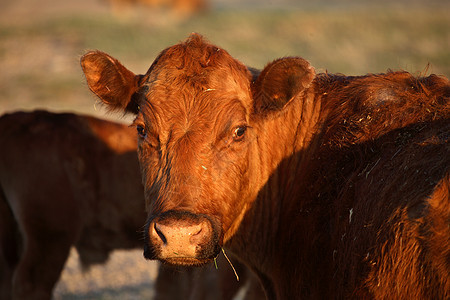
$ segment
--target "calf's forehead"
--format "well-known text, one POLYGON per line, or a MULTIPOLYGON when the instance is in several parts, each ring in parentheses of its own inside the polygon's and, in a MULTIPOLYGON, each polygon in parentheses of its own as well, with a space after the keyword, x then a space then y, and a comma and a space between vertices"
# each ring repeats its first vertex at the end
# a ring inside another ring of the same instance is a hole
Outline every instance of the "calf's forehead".
POLYGON ((241 100, 244 105, 251 105, 250 80, 250 73, 244 65, 233 58, 224 50, 209 44, 198 38, 192 38, 184 43, 171 47, 163 51, 150 68, 146 75, 145 85, 147 90, 146 100, 152 106, 182 106, 189 109, 198 106, 205 108, 209 106, 213 109, 227 101, 241 100))

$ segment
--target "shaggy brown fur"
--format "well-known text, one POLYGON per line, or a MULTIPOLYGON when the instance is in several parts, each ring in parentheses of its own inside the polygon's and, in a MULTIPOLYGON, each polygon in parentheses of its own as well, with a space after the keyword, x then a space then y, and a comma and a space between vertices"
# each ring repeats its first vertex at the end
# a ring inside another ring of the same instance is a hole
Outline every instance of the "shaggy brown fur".
POLYGON ((341 75, 319 74, 303 59, 294 57, 275 60, 259 72, 245 67, 222 49, 208 43, 199 35, 193 33, 188 40, 163 51, 145 75, 135 75, 105 53, 89 52, 81 61, 90 89, 113 108, 136 113, 135 125, 139 135, 138 149, 149 214, 145 234, 146 246, 144 255, 148 258, 184 265, 200 264, 213 258, 222 246, 232 251, 258 274, 269 299, 328 299, 332 298, 437 299, 450 297, 450 240, 449 179, 450 86, 447 79, 434 75, 416 78, 405 72, 349 77, 341 75))

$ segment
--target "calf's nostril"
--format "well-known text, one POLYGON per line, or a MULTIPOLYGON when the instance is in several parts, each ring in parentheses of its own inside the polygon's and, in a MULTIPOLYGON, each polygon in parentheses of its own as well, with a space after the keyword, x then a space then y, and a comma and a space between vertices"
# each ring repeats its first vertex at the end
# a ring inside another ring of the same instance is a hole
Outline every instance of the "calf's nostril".
POLYGON ((204 242, 208 235, 208 228, 206 224, 202 223, 193 228, 193 229, 189 235, 190 235, 189 242, 194 245, 196 244, 200 244, 204 242))
POLYGON ((161 240, 164 244, 167 244, 167 240, 161 229, 159 227, 157 223, 154 224, 154 229, 157 234, 161 240))
POLYGON ((190 231, 189 235, 192 236, 198 235, 202 232, 202 228, 199 229, 195 231, 194 229, 191 233, 190 231))

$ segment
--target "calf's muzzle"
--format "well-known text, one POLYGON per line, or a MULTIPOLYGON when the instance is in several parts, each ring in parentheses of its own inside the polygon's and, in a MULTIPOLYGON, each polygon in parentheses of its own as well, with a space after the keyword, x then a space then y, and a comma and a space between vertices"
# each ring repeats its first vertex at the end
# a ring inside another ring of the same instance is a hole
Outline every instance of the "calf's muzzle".
POLYGON ((147 223, 145 234, 146 246, 145 244, 144 255, 147 259, 158 259, 170 264, 179 265, 198 265, 206 263, 218 255, 220 248, 218 239, 219 235, 217 228, 212 220, 206 216, 182 211, 170 211, 150 219, 147 223))

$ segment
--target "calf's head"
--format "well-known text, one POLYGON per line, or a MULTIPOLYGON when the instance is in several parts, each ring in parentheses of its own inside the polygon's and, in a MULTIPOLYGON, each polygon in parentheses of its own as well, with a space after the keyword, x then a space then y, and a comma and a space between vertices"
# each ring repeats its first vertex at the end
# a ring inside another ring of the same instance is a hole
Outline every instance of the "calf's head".
POLYGON ((145 190, 146 204, 149 215, 145 231, 145 257, 181 265, 194 265, 206 263, 218 255, 220 249, 236 232, 244 215, 255 199, 259 190, 283 156, 286 146, 282 144, 289 131, 279 127, 282 111, 287 110, 295 98, 305 94, 314 77, 314 72, 307 62, 299 58, 287 58, 273 61, 260 73, 252 72, 222 49, 208 43, 199 35, 193 34, 184 42, 166 49, 159 55, 145 75, 135 75, 110 56, 100 51, 89 52, 81 58, 81 64, 90 89, 110 108, 136 114, 134 125, 139 135, 138 153, 145 190))

